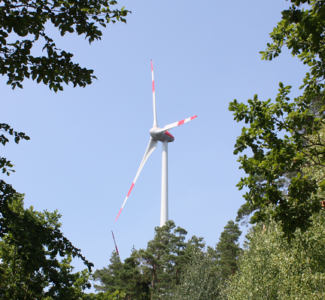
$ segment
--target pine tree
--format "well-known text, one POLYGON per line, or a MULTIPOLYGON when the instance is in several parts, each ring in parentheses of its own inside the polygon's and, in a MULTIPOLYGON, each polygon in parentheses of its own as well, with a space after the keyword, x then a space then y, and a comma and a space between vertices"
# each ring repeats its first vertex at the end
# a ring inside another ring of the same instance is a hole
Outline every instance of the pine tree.
POLYGON ((125 291, 125 299, 135 299, 144 300, 149 299, 149 283, 145 281, 144 277, 140 272, 138 266, 139 264, 137 260, 134 255, 135 251, 133 251, 132 256, 128 258, 122 263, 117 253, 114 250, 110 259, 110 263, 108 267, 100 270, 96 270, 93 277, 95 281, 96 280, 100 281, 101 285, 95 285, 95 289, 98 291, 108 292, 112 293, 116 291, 125 291))
POLYGON ((186 246, 186 250, 185 250, 187 255, 190 256, 194 253, 199 253, 203 251, 205 247, 204 237, 199 237, 193 236, 187 241, 186 246))
POLYGON ((138 250, 132 249, 132 255, 123 262, 122 264, 114 251, 111 257, 109 266, 95 272, 94 279, 101 282, 101 286, 95 285, 96 290, 113 292, 116 290, 124 291, 126 295, 125 299, 166 299, 170 296, 173 289, 180 284, 183 273, 187 265, 193 257, 193 253, 201 253, 205 245, 202 238, 194 236, 186 242, 187 231, 180 227, 176 227, 174 221, 169 221, 162 227, 155 227, 155 237, 148 243, 147 248, 138 250))
POLYGON ((169 221, 162 227, 156 227, 154 239, 148 242, 147 250, 141 249, 139 250, 137 256, 141 265, 141 270, 150 283, 150 287, 151 299, 161 299, 167 295, 171 288, 178 284, 181 273, 189 258, 186 252, 186 244, 185 239, 187 231, 182 228, 178 227, 175 230, 175 224, 173 221, 169 221))
POLYGON ((237 264, 239 255, 240 249, 238 242, 238 240, 241 234, 238 224, 231 220, 224 228, 224 230, 221 234, 219 241, 216 246, 216 254, 218 261, 218 265, 220 268, 221 275, 223 280, 226 280, 230 275, 234 275, 238 268, 237 264))
POLYGON ((100 270, 96 270, 93 275, 94 280, 99 280, 101 284, 102 285, 94 285, 96 291, 110 292, 114 292, 115 290, 119 290, 118 282, 115 277, 119 269, 121 268, 122 264, 118 255, 114 250, 111 255, 110 262, 109 266, 104 268, 100 270))
POLYGON ((123 285, 121 288, 126 292, 126 299, 135 299, 144 300, 149 299, 150 292, 149 291, 149 282, 145 280, 145 278, 140 272, 138 267, 139 263, 135 257, 132 254, 131 257, 127 258, 119 271, 118 275, 119 279, 123 285))

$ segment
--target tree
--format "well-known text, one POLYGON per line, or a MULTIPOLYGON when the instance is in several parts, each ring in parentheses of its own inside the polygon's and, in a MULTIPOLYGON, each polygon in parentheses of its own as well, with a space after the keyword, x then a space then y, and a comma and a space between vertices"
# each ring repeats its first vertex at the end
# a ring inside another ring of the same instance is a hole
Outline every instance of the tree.
POLYGON ((219 242, 217 244, 215 249, 208 247, 206 253, 202 248, 192 247, 194 248, 188 247, 188 251, 192 252, 183 272, 179 284, 174 287, 171 291, 168 299, 193 299, 197 300, 204 299, 222 299, 222 295, 220 293, 226 281, 229 277, 234 275, 238 268, 238 259, 240 251, 238 240, 241 234, 238 224, 234 223, 233 221, 229 221, 221 234, 219 242))
POLYGON ((112 293, 108 292, 95 294, 86 294, 84 290, 91 287, 90 281, 91 275, 90 269, 92 265, 80 254, 80 250, 74 247, 61 233, 59 220, 60 216, 56 211, 52 213, 47 211, 41 212, 34 211, 32 207, 28 209, 24 209, 23 204, 23 199, 24 195, 15 193, 8 201, 8 205, 12 212, 16 214, 25 226, 15 220, 3 218, 7 225, 7 230, 0 240, 0 299, 41 299, 52 300, 56 299, 87 300, 111 300, 126 296, 117 290, 112 293), (80 272, 73 272, 74 268, 71 263, 73 257, 80 257, 88 268, 80 272))
POLYGON ((85 294, 82 299, 83 300, 111 300, 124 299, 125 295, 125 294, 123 291, 121 292, 117 290, 113 293, 106 292, 102 292, 95 294, 91 293, 89 294, 85 294))
POLYGON ((173 289, 181 283, 182 275, 188 263, 194 257, 193 253, 197 253, 201 252, 205 245, 202 238, 194 236, 185 242, 187 231, 180 227, 176 227, 174 221, 169 221, 162 227, 155 227, 155 237, 149 242, 147 248, 138 250, 132 249, 132 253, 130 257, 125 259, 124 263, 120 262, 119 258, 115 252, 112 254, 109 267, 98 270, 94 273, 94 279, 100 281, 101 285, 95 285, 96 290, 113 292, 118 289, 125 291, 126 299, 166 299, 171 296, 173 289))
MULTIPOLYGON (((117 253, 113 251, 110 259, 110 263, 108 267, 100 270, 97 270, 94 272, 93 279, 100 281, 100 285, 95 285, 95 289, 98 291, 102 291, 106 292, 113 293, 117 290, 121 290, 125 291, 124 299, 149 299, 149 283, 145 281, 144 276, 140 272, 138 266, 139 264, 134 256, 134 255, 126 259, 124 263, 121 262, 119 257, 117 253)), ((134 254, 135 251, 131 252, 134 254)))
POLYGON ((77 63, 72 63, 73 54, 57 48, 53 39, 48 36, 46 28, 51 25, 58 28, 61 35, 75 32, 79 35, 84 35, 90 43, 101 38, 102 33, 97 26, 106 27, 106 23, 119 21, 126 22, 125 18, 129 12, 123 8, 111 10, 111 6, 118 4, 115 0, 93 0, 77 1, 65 0, 61 1, 55 0, 2 0, 0 8, 0 74, 8 76, 7 84, 11 85, 13 89, 17 86, 21 88, 23 80, 30 77, 38 83, 42 82, 55 91, 63 90, 62 83, 72 83, 74 87, 79 86, 84 87, 92 82, 95 77, 92 70, 80 67, 77 63), (44 43, 42 50, 47 52, 44 56, 32 56, 33 48, 38 40, 44 43), (8 42, 17 37, 16 42, 8 42))
POLYGON ((93 276, 95 280, 99 280, 101 283, 101 285, 94 285, 95 289, 98 291, 114 291, 118 289, 117 282, 115 281, 116 275, 116 274, 121 267, 122 267, 122 263, 116 251, 113 251, 111 255, 110 262, 108 268, 104 267, 103 269, 95 271, 93 276))
MULTIPOLYGON (((9 203, 11 198, 15 195, 16 191, 11 186, 1 179, 0 182, 0 239, 8 232, 8 224, 12 221, 18 218, 18 215, 11 210, 9 203), (14 218, 11 221, 10 218, 14 218)), ((30 138, 21 132, 17 132, 12 128, 8 125, 0 122, 0 130, 14 137, 14 141, 18 144, 21 139, 29 140, 30 138)), ((13 165, 11 161, 3 157, 0 157, 0 169, 4 175, 5 173, 8 177, 11 172, 16 172, 12 169, 13 165)), ((9 141, 8 137, 1 133, 0 138, 0 142, 4 147, 9 141)))
POLYGON ((198 252, 193 252, 191 259, 187 265, 181 277, 180 283, 170 292, 170 298, 167 299, 176 300, 210 300, 220 299, 221 275, 218 269, 215 268, 215 258, 211 256, 209 252, 204 252, 200 251, 198 252))
POLYGON ((59 220, 60 216, 57 212, 52 213, 45 211, 41 213, 33 210, 33 208, 27 209, 23 209, 23 195, 15 193, 6 202, 11 213, 2 215, 1 221, 5 228, 0 241, 0 295, 6 299, 42 299, 48 297, 51 299, 80 299, 84 289, 91 287, 88 278, 89 273, 92 264, 85 259, 81 254, 79 249, 75 248, 61 233, 59 220), (72 273, 73 268, 70 264, 72 257, 80 257, 89 269, 82 272, 72 273), (59 261, 59 257, 63 257, 63 261, 59 261))
MULTIPOLYGON (((239 271, 229 279, 222 294, 229 300, 236 299, 289 299, 323 299, 325 291, 325 259, 323 253, 325 241, 324 227, 325 225, 325 211, 320 211, 312 216, 311 227, 303 232, 298 228, 294 237, 288 242, 284 235, 279 224, 274 221, 271 217, 265 221, 263 230, 263 223, 258 223, 251 228, 247 236, 246 248, 240 257, 239 262, 239 271)), ((267 209, 271 210, 274 208, 270 207, 267 209)))
MULTIPOLYGON (((187 231, 179 227, 176 228, 174 221, 168 221, 164 226, 155 228, 155 234, 154 239, 148 242, 147 249, 140 249, 136 255, 140 263, 140 269, 150 284, 151 299, 163 299, 169 296, 170 291, 180 282, 180 277, 185 266, 188 262, 190 258, 189 253, 186 252, 186 247, 187 245, 185 241, 187 231)), ((201 243, 193 239, 191 245, 199 244, 201 243)))
POLYGON ((241 250, 238 243, 238 240, 241 234, 238 224, 237 224, 232 221, 228 221, 227 225, 224 227, 224 231, 221 234, 219 241, 216 246, 216 254, 218 261, 217 263, 220 269, 222 280, 226 280, 229 276, 234 275, 238 268, 237 263, 240 251, 241 250))
POLYGON ((292 237, 298 227, 305 231, 311 224, 311 216, 321 210, 321 200, 319 191, 324 190, 325 182, 325 177, 316 179, 305 173, 306 169, 316 172, 324 168, 325 157, 324 152, 325 142, 319 135, 325 124, 324 104, 325 46, 324 34, 325 24, 325 2, 313 0, 291 0, 291 8, 282 12, 282 19, 270 35, 273 42, 267 45, 267 50, 262 52, 262 59, 271 60, 279 55, 283 46, 287 46, 291 51, 292 55, 297 57, 311 68, 303 80, 302 95, 292 100, 289 98, 290 86, 286 86, 282 83, 279 84, 279 92, 274 103, 270 99, 262 102, 256 94, 253 99, 248 99, 248 104, 240 103, 236 100, 230 103, 229 110, 234 112, 234 118, 237 122, 243 121, 250 126, 247 128, 243 127, 241 134, 236 141, 234 154, 240 153, 247 149, 252 151, 252 156, 244 155, 239 158, 240 165, 248 176, 241 179, 238 184, 239 190, 246 186, 249 190, 244 196, 249 207, 256 211, 251 219, 253 223, 265 220, 269 217, 265 213, 269 204, 273 204, 273 210, 267 210, 274 220, 278 222, 288 238, 292 237), (287 185, 281 184, 286 178, 290 178, 287 185), (307 9, 301 9, 303 3, 307 9))

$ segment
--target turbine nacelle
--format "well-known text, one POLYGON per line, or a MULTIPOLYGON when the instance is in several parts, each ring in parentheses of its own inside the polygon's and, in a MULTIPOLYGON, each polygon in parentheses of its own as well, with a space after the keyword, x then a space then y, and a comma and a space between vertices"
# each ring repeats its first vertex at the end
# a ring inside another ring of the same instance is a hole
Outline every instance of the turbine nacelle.
POLYGON ((153 140, 157 141, 166 142, 173 142, 175 138, 174 137, 171 133, 166 130, 164 130, 158 127, 152 127, 149 132, 153 140))

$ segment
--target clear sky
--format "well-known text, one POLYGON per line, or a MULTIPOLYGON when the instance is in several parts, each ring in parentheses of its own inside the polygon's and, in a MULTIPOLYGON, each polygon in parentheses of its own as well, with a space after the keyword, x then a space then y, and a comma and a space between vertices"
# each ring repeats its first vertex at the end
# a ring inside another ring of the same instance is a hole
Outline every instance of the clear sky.
MULTIPOLYGON (((111 234, 113 228, 122 259, 129 257, 131 248, 145 248, 160 220, 161 143, 149 158, 118 221, 114 221, 134 178, 149 140, 149 131, 153 121, 150 58, 154 64, 158 123, 159 127, 195 115, 199 118, 170 131, 176 139, 169 146, 169 216, 175 223, 188 231, 188 237, 193 235, 204 237, 207 245, 214 246, 228 221, 235 219, 237 210, 244 200, 235 185, 243 174, 233 153, 235 140, 244 124, 236 123, 228 109, 229 102, 235 99, 245 102, 256 94, 263 100, 276 97, 279 82, 293 86, 291 96, 297 96, 306 68, 287 51, 271 62, 262 61, 259 51, 265 50, 271 30, 281 18, 281 11, 290 5, 284 0, 262 1, 258 0, 234 1, 143 1, 119 0, 119 7, 124 6, 133 12, 127 18, 127 23, 109 24, 103 31, 102 40, 89 45, 82 36, 70 35, 61 38, 55 29, 49 27, 49 34, 55 39, 59 48, 74 53, 74 61, 94 70, 98 80, 86 88, 65 87, 64 92, 53 93, 47 86, 28 80, 24 81, 24 88, 12 91, 5 78, 1 78, 1 122, 9 123, 15 130, 24 132, 31 137, 31 141, 22 141, 18 146, 13 142, 2 148, 2 154, 15 164, 16 173, 4 179, 25 195, 25 207, 33 205, 36 210, 58 210, 62 215, 62 229, 67 238, 98 268, 106 267, 114 247, 111 234)), ((83 268, 81 262, 75 261, 76 270, 83 268)))

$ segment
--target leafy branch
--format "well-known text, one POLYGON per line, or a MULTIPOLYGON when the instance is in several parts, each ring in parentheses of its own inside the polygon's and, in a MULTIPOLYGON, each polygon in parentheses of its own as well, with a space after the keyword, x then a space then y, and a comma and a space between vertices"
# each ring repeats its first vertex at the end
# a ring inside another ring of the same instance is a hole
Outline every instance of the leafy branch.
POLYGON ((53 39, 46 34, 46 29, 45 24, 50 23, 59 30, 62 37, 66 34, 75 32, 79 35, 84 35, 87 40, 91 43, 95 40, 101 40, 102 33, 97 26, 105 27, 108 22, 114 23, 118 21, 126 23, 126 16, 130 12, 123 7, 120 9, 112 9, 110 8, 118 3, 116 1, 98 0, 75 1, 69 0, 0 0, 0 74, 9 76, 7 82, 13 89, 17 86, 21 89, 23 80, 30 77, 38 83, 42 82, 47 85, 56 92, 59 90, 63 90, 62 83, 72 83, 74 87, 79 86, 84 87, 92 82, 96 78, 93 74, 93 70, 89 70, 81 67, 77 64, 72 62, 73 54, 58 49, 53 39), (43 56, 32 56, 31 52, 34 45, 41 37, 45 42, 42 49, 48 54, 43 56), (21 38, 12 43, 8 43, 9 35, 13 32, 21 38), (28 40, 22 38, 28 36, 28 40))

